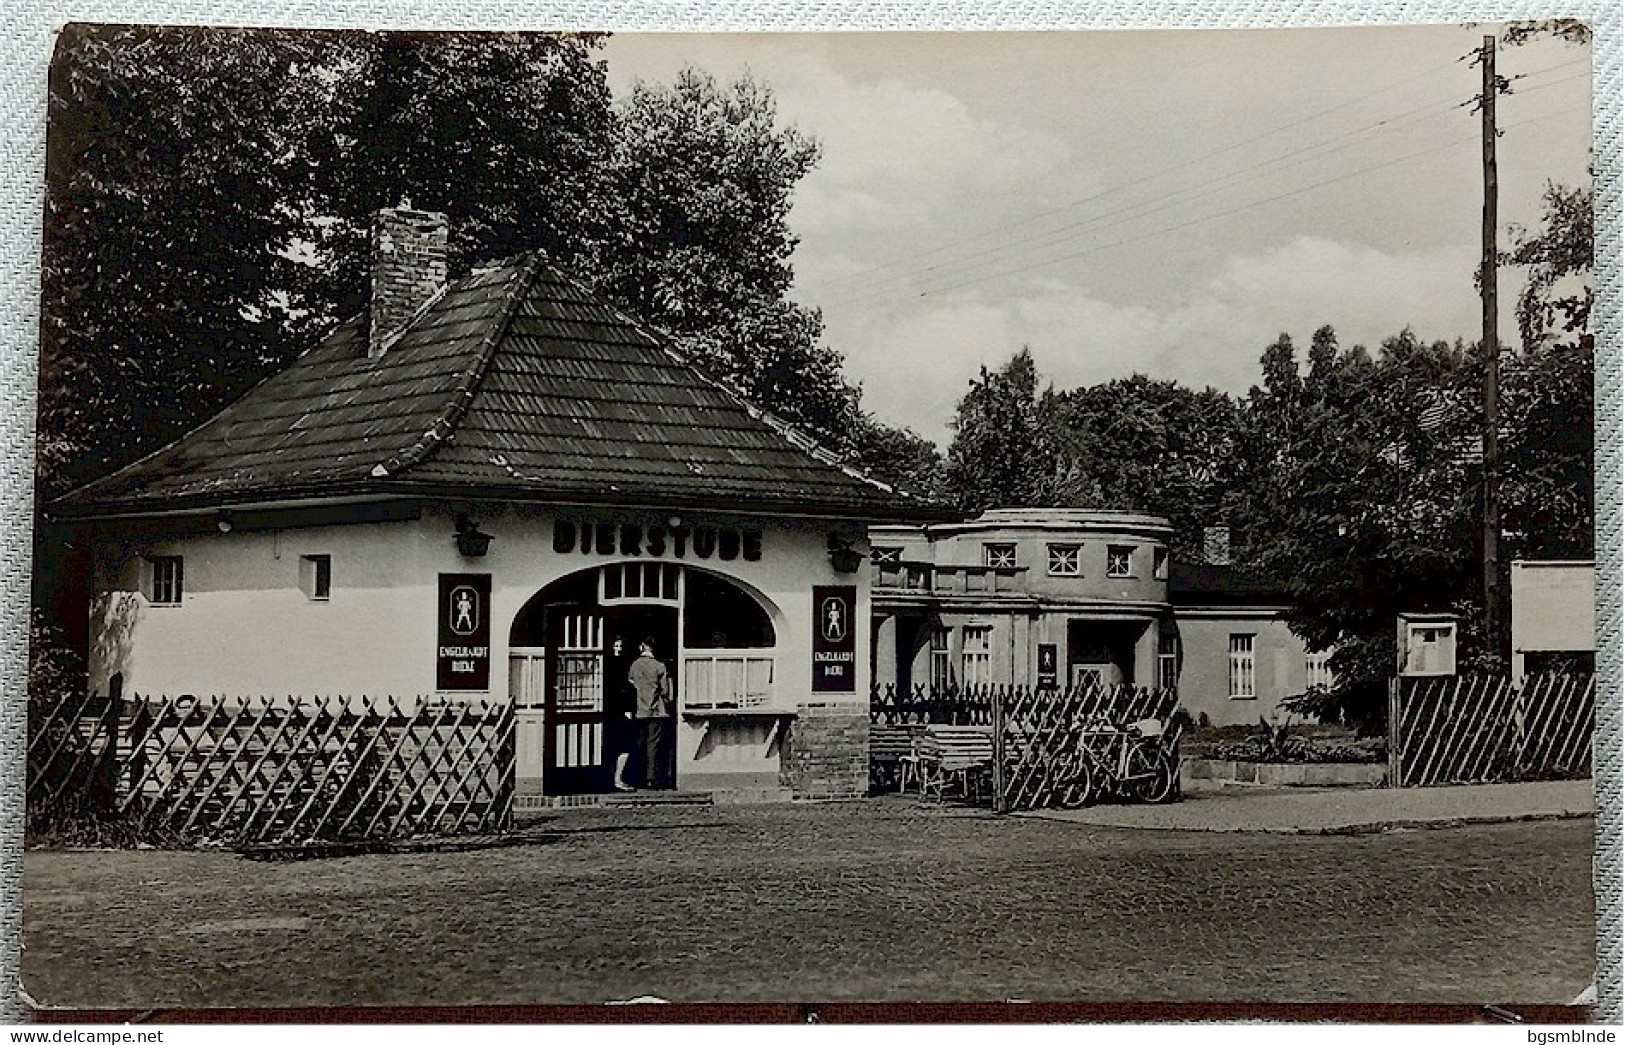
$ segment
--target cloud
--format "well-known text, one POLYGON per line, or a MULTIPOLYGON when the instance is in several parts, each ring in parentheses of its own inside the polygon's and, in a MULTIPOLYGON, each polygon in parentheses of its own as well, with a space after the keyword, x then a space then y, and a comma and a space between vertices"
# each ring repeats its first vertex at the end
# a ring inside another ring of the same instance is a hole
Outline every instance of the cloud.
POLYGON ((1426 339, 1474 338, 1478 324, 1478 299, 1471 280, 1474 259, 1469 252, 1442 249, 1392 254, 1364 245, 1301 236, 1264 251, 1225 258, 1194 281, 1188 295, 1151 305, 1127 305, 1099 299, 1050 277, 999 299, 981 287, 950 300, 918 299, 910 308, 829 315, 829 344, 846 354, 848 372, 864 386, 864 405, 889 423, 905 425, 946 445, 955 404, 980 366, 998 367, 1023 345, 1031 346, 1042 375, 1061 389, 1099 383, 1139 372, 1197 387, 1211 385, 1237 395, 1259 380, 1258 358, 1279 333, 1288 332, 1304 352, 1315 328, 1331 323, 1343 345, 1364 344, 1372 347, 1408 326, 1426 339))
POLYGON ((862 81, 845 78, 828 64, 808 60, 789 75, 780 67, 774 85, 783 120, 817 132, 825 148, 819 165, 797 186, 791 224, 803 241, 796 259, 801 285, 815 290, 828 283, 1008 224, 1097 190, 1098 174, 1058 135, 978 116, 967 103, 946 90, 908 85, 897 79, 862 81))

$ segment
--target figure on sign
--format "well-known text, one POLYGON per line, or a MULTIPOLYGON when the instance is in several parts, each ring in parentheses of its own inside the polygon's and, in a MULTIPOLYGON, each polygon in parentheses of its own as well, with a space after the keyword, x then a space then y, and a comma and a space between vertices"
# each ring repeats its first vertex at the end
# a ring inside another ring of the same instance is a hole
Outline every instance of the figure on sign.
POLYGON ((451 629, 460 634, 471 634, 477 627, 475 614, 476 604, 472 591, 466 587, 460 587, 453 594, 454 615, 451 629))
POLYGON ((824 622, 823 631, 825 639, 831 642, 840 642, 846 635, 846 618, 844 601, 834 597, 824 600, 824 622))

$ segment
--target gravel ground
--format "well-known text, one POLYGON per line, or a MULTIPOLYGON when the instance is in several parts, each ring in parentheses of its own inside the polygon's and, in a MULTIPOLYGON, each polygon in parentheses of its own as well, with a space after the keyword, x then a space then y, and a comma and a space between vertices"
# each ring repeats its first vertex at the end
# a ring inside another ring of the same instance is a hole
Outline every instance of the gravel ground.
POLYGON ((649 994, 683 1002, 952 1000, 1567 1003, 1593 978, 1592 821, 1566 820, 1335 837, 1121 830, 886 799, 833 805, 564 811, 527 831, 522 844, 476 851, 395 853, 267 863, 221 852, 32 852, 25 854, 23 984, 46 1006, 103 1007, 597 1003, 649 994))

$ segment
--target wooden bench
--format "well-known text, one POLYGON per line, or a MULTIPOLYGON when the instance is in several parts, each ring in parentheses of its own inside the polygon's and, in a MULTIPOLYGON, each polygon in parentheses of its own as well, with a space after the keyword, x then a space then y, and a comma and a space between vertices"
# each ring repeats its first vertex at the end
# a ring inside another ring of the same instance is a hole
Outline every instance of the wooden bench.
POLYGON ((963 726, 929 725, 921 732, 916 750, 921 794, 943 797, 949 784, 957 782, 961 793, 968 798, 975 795, 992 764, 993 750, 991 728, 987 726, 963 726))
POLYGON ((915 761, 915 735, 919 727, 900 725, 871 725, 869 739, 870 778, 872 788, 877 791, 889 790, 894 786, 900 791, 904 789, 915 761))

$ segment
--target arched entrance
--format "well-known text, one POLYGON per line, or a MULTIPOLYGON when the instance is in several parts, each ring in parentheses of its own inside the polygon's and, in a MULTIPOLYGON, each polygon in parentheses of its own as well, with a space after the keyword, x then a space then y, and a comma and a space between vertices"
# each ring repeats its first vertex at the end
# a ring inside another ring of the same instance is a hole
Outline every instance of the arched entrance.
MULTIPOLYGON (((617 756, 631 752, 627 780, 640 785, 652 776, 638 746, 638 728, 630 718, 636 698, 627 677, 641 641, 648 640, 667 671, 679 709, 691 700, 705 707, 748 698, 750 693, 771 692, 775 633, 768 612, 753 595, 724 577, 670 563, 618 562, 582 571, 548 584, 521 608, 510 627, 510 693, 519 714, 519 786, 555 796, 612 792, 617 756)), ((652 778, 680 784, 674 750, 675 723, 670 723, 652 778)))

